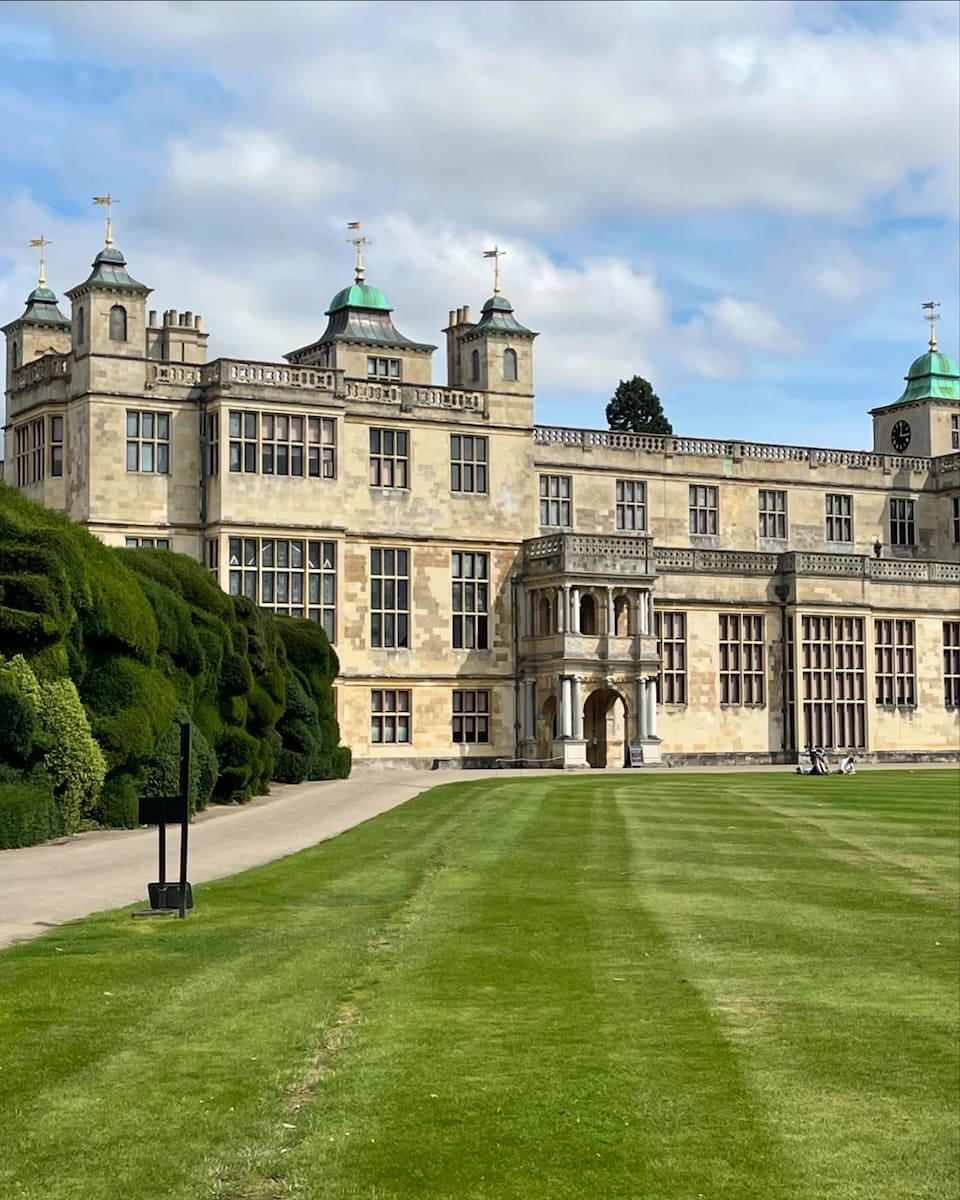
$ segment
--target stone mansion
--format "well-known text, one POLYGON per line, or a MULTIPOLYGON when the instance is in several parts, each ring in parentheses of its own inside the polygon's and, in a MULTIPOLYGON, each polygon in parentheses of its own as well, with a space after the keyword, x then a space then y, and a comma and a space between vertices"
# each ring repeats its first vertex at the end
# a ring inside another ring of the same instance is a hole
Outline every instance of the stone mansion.
POLYGON ((202 560, 226 591, 322 624, 339 654, 338 716, 357 765, 487 764, 508 759, 591 767, 688 762, 792 762, 809 743, 871 759, 955 760, 960 742, 960 377, 956 363, 931 345, 885 397, 872 397, 873 448, 848 450, 540 426, 533 419, 534 338, 496 288, 475 320, 467 306, 451 311, 444 333, 447 383, 433 383, 434 346, 412 342, 396 329, 388 300, 362 276, 332 298, 318 339, 271 362, 207 359, 207 332, 191 312, 147 310, 149 288, 135 279, 109 237, 86 279, 68 290, 69 318, 42 280, 6 333, 5 481, 117 546, 155 546, 202 560))

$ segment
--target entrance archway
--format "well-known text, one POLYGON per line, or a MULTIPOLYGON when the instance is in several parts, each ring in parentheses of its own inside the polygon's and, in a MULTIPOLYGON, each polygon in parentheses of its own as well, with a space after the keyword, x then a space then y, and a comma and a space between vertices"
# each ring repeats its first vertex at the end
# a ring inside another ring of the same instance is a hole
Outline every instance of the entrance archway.
POLYGON ((584 737, 587 743, 586 751, 588 766, 601 769, 611 765, 626 765, 628 751, 627 742, 627 722, 628 712, 625 698, 615 689, 603 687, 591 693, 584 706, 584 737))

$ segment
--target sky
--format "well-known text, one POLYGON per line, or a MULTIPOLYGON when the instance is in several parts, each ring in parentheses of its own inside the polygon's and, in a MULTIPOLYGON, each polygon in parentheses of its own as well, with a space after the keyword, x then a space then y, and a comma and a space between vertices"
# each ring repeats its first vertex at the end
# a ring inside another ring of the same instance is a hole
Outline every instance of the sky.
MULTIPOLYGON (((493 288, 485 247, 502 246, 502 286, 520 321, 541 334, 534 346, 537 423, 602 429, 605 406, 619 380, 640 374, 652 381, 677 434, 824 446, 870 446, 870 408, 897 400, 909 362, 927 347, 920 303, 940 300, 939 346, 956 358, 960 317, 960 6, 956 3, 603 2, 228 2, 6 3, 0 18, 0 324, 15 318, 37 278, 30 238, 47 237, 47 279, 58 295, 84 279, 103 241, 103 212, 90 199, 108 191, 115 197, 114 234, 134 276, 155 289, 148 307, 202 312, 211 355, 272 361, 320 336, 330 298, 353 278, 347 221, 362 222, 368 279, 388 295, 399 331, 414 340, 440 344, 449 309, 471 304, 475 316, 493 288)), ((434 382, 444 383, 445 356, 435 355, 434 382)))

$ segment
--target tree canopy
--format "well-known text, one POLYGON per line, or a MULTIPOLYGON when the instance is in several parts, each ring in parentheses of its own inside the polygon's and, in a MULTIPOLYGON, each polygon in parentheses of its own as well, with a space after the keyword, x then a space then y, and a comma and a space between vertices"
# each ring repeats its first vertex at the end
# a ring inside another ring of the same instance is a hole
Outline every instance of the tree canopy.
POLYGON ((606 416, 609 429, 614 431, 662 434, 672 434, 672 425, 666 417, 660 400, 648 380, 636 375, 628 381, 621 380, 606 409, 606 416))

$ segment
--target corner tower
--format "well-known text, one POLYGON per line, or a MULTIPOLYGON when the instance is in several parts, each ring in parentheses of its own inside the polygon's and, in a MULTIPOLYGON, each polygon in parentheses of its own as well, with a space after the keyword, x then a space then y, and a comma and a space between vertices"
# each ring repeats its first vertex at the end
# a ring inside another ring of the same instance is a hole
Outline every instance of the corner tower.
POLYGON ((494 259, 494 293, 482 306, 480 321, 474 324, 469 319, 469 307, 451 313, 448 327, 444 330, 447 340, 448 382, 450 386, 528 397, 533 396, 533 341, 539 335, 525 327, 515 318, 513 306, 500 290, 499 259, 505 252, 496 247, 490 251, 484 251, 484 257, 494 259))
POLYGON ((913 361, 905 378, 906 388, 895 403, 872 410, 875 453, 911 455, 934 457, 955 452, 960 448, 960 370, 956 361, 938 350, 935 332, 936 302, 923 304, 930 327, 928 351, 913 361))
POLYGON ((6 392, 12 388, 14 372, 23 366, 49 353, 66 354, 70 349, 70 322, 60 311, 55 293, 46 286, 45 272, 44 247, 50 244, 42 237, 30 243, 40 248, 40 260, 38 285, 26 298, 24 314, 1 329, 6 337, 6 392))

